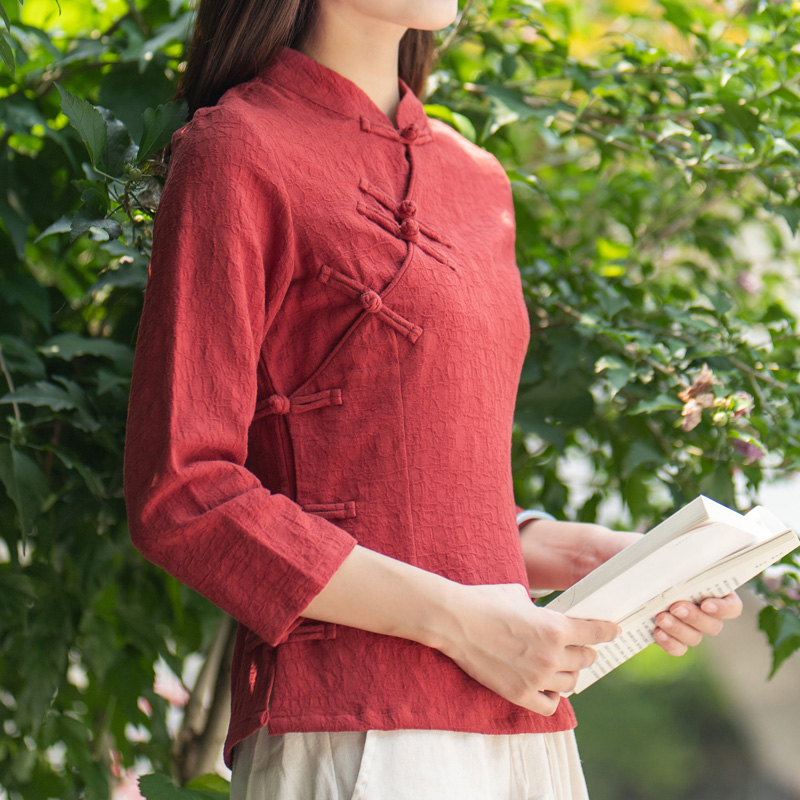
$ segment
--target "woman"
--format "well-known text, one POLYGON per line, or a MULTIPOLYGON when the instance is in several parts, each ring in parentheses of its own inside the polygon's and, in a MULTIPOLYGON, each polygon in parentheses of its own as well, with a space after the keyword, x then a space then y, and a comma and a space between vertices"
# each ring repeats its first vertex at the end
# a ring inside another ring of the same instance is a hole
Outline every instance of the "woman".
MULTIPOLYGON (((155 222, 152 257, 132 383, 125 471, 132 540, 142 553, 239 620, 232 668, 232 716, 225 748, 234 798, 584 798, 586 791, 573 738, 574 716, 566 698, 580 671, 595 659, 591 645, 615 638, 617 625, 568 618, 532 604, 528 587, 564 588, 636 538, 598 526, 539 519, 516 525, 509 448, 516 391, 530 331, 514 254, 514 220, 510 184, 498 160, 426 114, 419 98, 429 66, 433 31, 456 17, 456 0, 245 0, 237 5, 201 0, 194 44, 179 94, 188 98, 192 120, 173 137, 169 172, 155 222)), ((660 619, 659 644, 677 656, 740 611, 736 595, 701 607, 682 602, 660 619)))

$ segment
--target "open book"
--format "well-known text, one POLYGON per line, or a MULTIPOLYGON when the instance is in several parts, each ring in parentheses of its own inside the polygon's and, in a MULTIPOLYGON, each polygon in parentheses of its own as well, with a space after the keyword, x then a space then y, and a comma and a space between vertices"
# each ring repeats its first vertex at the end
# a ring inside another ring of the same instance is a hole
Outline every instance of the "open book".
POLYGON ((580 692, 619 665, 654 642, 655 616, 679 600, 697 601, 707 597, 722 597, 752 578, 800 545, 797 535, 768 510, 758 505, 744 516, 704 496, 700 495, 550 602, 546 607, 574 618, 597 619, 617 622, 622 628, 622 634, 611 642, 594 646, 598 656, 592 665, 581 672, 574 693, 580 692))

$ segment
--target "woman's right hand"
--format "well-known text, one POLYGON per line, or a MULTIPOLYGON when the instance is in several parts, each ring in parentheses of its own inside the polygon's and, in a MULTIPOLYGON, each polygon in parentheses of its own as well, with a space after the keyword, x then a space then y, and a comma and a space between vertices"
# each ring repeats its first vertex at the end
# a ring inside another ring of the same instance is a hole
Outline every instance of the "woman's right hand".
POLYGON ((438 630, 432 644, 449 657, 474 679, 511 702, 544 715, 554 714, 560 700, 560 693, 574 690, 580 670, 592 664, 597 652, 590 646, 615 639, 620 629, 615 623, 573 619, 533 604, 526 589, 520 584, 460 585, 456 588, 446 623, 438 630))
POLYGON ((579 671, 592 663, 597 655, 590 646, 616 638, 619 629, 615 623, 571 619, 559 613, 535 606, 522 583, 466 585, 357 545, 328 582, 303 611, 303 616, 413 640, 441 651, 478 682, 516 704, 547 716, 555 712, 561 692, 572 691, 579 671))

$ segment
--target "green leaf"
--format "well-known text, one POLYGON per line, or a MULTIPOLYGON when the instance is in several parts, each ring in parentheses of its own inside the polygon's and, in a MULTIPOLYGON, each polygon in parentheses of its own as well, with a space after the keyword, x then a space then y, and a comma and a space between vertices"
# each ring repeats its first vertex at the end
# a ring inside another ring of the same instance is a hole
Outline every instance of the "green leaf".
POLYGON ((10 21, 7 13, 3 5, 0 1, 0 17, 2 17, 7 29, 10 30, 10 21))
POLYGON ((187 783, 186 788, 201 790, 206 790, 224 797, 229 796, 230 790, 230 783, 218 774, 210 773, 196 777, 187 783))
POLYGON ((516 416, 522 426, 530 429, 536 422, 548 422, 549 418, 570 427, 584 425, 594 412, 594 400, 586 385, 586 375, 573 371, 557 379, 551 379, 520 393, 516 416))
POLYGON ((54 411, 76 409, 76 401, 63 389, 47 381, 40 381, 33 383, 26 384, 15 391, 0 397, 0 404, 8 404, 12 403, 25 404, 42 407, 47 407, 54 411))
POLYGON ((156 773, 139 777, 139 786, 141 794, 148 800, 220 800, 230 795, 214 790, 179 788, 165 775, 156 773))
POLYGON ((182 100, 178 102, 172 101, 158 106, 154 109, 148 108, 142 114, 143 131, 136 160, 137 163, 141 163, 158 151, 170 143, 173 133, 185 124, 188 113, 186 101, 182 100))
POLYGON ((59 84, 54 82, 61 97, 61 108, 81 137, 87 148, 93 165, 99 165, 106 145, 107 135, 107 126, 101 112, 85 100, 71 93, 59 84))
POLYGON ((793 234, 797 233, 800 222, 800 208, 793 204, 780 204, 776 205, 764 204, 768 210, 778 214, 784 218, 789 228, 793 234))
POLYGON ((678 411, 683 408, 683 403, 676 398, 666 394, 660 394, 655 397, 642 400, 635 404, 632 408, 627 411, 628 415, 632 416, 645 413, 649 414, 658 411, 662 411, 673 410, 678 411))
POLYGON ((789 657, 800 649, 800 619, 795 612, 789 609, 777 609, 772 606, 767 606, 759 613, 759 627, 766 633, 773 650, 773 660, 769 678, 773 677, 779 668, 789 657))
POLYGON ((58 233, 65 233, 71 231, 71 217, 64 215, 52 223, 34 239, 34 243, 37 243, 47 236, 58 233))
POLYGON ((100 425, 91 412, 83 389, 76 383, 62 376, 54 376, 53 379, 65 387, 67 394, 71 398, 78 413, 71 422, 77 427, 88 432, 93 432, 99 429, 100 425))
POLYGON ((126 126, 119 120, 106 108, 96 107, 103 117, 106 127, 106 137, 100 165, 104 172, 118 178, 123 175, 126 164, 131 163, 135 158, 137 149, 131 138, 126 126))
POLYGON ((0 353, 5 361, 7 367, 12 374, 17 373, 23 374, 27 378, 44 379, 45 375, 44 364, 34 348, 18 337, 4 335, 0 335, 0 353))
POLYGON ((0 442, 0 480, 3 484, 8 495, 16 507, 20 529, 24 535, 28 534, 36 517, 40 512, 47 493, 47 484, 45 476, 33 460, 10 444, 0 442))
POLYGON ((633 441, 626 453, 623 459, 620 471, 620 475, 627 478, 644 465, 648 465, 652 466, 660 464, 664 456, 662 452, 647 441, 633 441))
POLYGON ((15 72, 15 64, 14 53, 10 43, 10 38, 4 31, 0 31, 0 57, 12 74, 15 72))
POLYGON ((434 104, 425 104, 425 110, 429 117, 440 119, 448 124, 468 139, 474 143, 477 139, 477 134, 474 125, 468 117, 445 106, 434 104))
POLYGON ((72 361, 75 357, 88 355, 107 358, 124 365, 128 365, 132 360, 132 352, 129 347, 109 339, 81 337, 75 334, 67 333, 52 337, 43 345, 37 349, 47 357, 57 357, 67 361, 72 361))
POLYGON ((118 238, 122 233, 122 228, 116 220, 106 217, 106 212, 108 205, 108 198, 106 194, 94 188, 89 188, 82 192, 82 205, 76 213, 72 220, 70 242, 72 242, 81 235, 92 228, 105 230, 111 238, 118 238))
POLYGON ((726 293, 719 291, 708 296, 714 308, 720 316, 724 315, 734 307, 734 303, 726 293))
POLYGON ((755 135, 758 127, 758 115, 753 113, 750 107, 745 104, 739 102, 739 98, 729 95, 725 97, 721 97, 719 101, 722 105, 730 122, 744 134, 750 144, 757 150, 759 143, 755 135))
POLYGON ((492 84, 485 86, 485 93, 490 102, 492 112, 487 122, 487 126, 484 132, 484 137, 490 136, 496 132, 502 127, 517 121, 539 116, 539 112, 523 101, 523 97, 520 93, 501 85, 492 84))

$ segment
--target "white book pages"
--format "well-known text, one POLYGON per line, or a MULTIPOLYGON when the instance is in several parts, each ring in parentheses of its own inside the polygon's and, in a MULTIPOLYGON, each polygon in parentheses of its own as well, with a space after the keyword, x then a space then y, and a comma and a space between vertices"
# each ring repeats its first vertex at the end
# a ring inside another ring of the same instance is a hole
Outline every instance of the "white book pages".
POLYGON ((611 642, 595 646, 598 656, 593 664, 581 672, 574 693, 578 693, 634 655, 654 642, 655 617, 679 600, 689 600, 695 603, 706 597, 723 597, 757 575, 800 545, 796 534, 785 526, 775 517, 767 512, 771 518, 770 522, 772 530, 763 540, 750 549, 731 555, 690 579, 669 588, 620 619, 614 619, 622 628, 622 634, 611 642))

